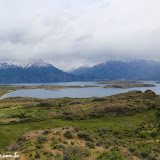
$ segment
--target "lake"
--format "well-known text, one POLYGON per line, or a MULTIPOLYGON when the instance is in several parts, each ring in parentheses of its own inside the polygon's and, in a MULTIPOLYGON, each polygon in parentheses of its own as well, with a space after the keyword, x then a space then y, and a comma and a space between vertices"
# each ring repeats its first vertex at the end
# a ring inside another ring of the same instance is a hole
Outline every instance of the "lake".
POLYGON ((160 95, 160 84, 157 84, 156 81, 143 81, 143 83, 148 84, 152 84, 156 85, 156 87, 152 87, 134 88, 125 89, 113 88, 104 88, 102 87, 106 85, 100 84, 95 84, 99 82, 71 82, 53 83, 36 83, 12 84, 8 84, 11 85, 23 85, 27 86, 42 85, 48 85, 46 84, 53 85, 65 85, 67 86, 78 85, 82 86, 87 85, 96 85, 100 87, 82 88, 73 88, 61 89, 54 91, 47 90, 41 89, 36 89, 22 90, 18 90, 14 92, 12 92, 4 96, 3 98, 14 97, 23 97, 42 98, 61 98, 65 97, 78 98, 98 97, 110 96, 113 95, 130 91, 135 90, 140 90, 143 92, 148 89, 149 89, 160 95))

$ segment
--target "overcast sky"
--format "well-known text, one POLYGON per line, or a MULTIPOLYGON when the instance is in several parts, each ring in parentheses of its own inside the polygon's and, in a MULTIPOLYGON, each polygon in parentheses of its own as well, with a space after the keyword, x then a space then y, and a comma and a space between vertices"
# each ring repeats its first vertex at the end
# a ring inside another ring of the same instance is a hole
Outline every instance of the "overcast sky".
POLYGON ((0 0, 0 61, 21 61, 31 59, 44 59, 53 63, 53 65, 62 69, 66 69, 86 64, 91 65, 104 61, 113 60, 148 59, 160 60, 160 0, 0 0))

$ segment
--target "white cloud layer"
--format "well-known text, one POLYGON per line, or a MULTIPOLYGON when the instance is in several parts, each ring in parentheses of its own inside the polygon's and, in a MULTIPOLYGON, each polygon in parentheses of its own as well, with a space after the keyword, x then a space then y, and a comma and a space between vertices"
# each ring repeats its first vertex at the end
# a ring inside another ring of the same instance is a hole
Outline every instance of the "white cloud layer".
POLYGON ((0 0, 0 60, 13 60, 18 61, 29 59, 40 58, 48 60, 54 64, 57 67, 64 69, 85 64, 93 65, 102 61, 118 59, 119 60, 123 60, 139 58, 152 59, 160 60, 160 22, 159 18, 160 12, 159 8, 160 4, 160 0, 13 0, 0 0))

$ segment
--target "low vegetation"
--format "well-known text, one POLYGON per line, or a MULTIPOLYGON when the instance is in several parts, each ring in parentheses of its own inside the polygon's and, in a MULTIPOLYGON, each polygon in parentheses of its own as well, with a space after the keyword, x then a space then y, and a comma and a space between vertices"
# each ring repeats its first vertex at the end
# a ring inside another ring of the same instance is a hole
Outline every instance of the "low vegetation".
POLYGON ((138 91, 133 91, 112 96, 100 98, 96 97, 90 98, 67 98, 49 99, 27 98, 15 97, 17 98, 8 98, 0 100, 0 154, 13 154, 17 152, 23 160, 31 160, 35 159, 46 160, 139 160, 143 159, 150 160, 158 160, 160 156, 160 117, 160 97, 150 90, 144 92, 138 91))

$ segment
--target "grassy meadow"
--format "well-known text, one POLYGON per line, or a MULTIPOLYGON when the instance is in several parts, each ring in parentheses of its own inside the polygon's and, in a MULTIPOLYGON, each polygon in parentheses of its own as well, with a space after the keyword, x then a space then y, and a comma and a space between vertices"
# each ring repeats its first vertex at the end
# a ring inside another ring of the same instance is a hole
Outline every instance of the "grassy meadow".
MULTIPOLYGON (((130 159, 137 160, 145 159, 150 160, 158 159, 160 155, 160 127, 159 119, 160 115, 160 97, 148 89, 144 94, 140 91, 133 91, 112 96, 100 98, 96 97, 90 98, 67 98, 47 99, 29 98, 15 97, 3 99, 0 100, 0 154, 14 154, 15 150, 20 155, 20 159, 27 160, 39 159, 50 160, 117 160, 126 160, 130 159)), ((9 87, 8 90, 15 90, 9 87)))

